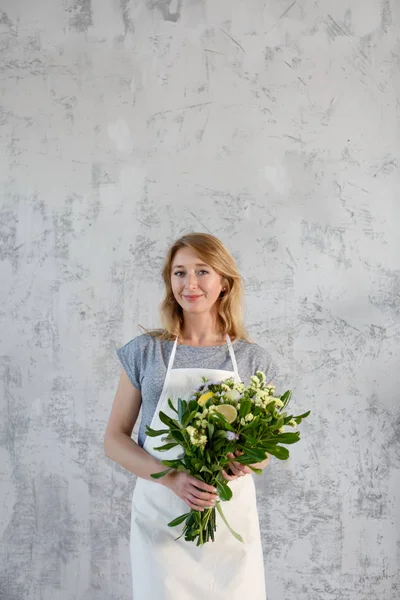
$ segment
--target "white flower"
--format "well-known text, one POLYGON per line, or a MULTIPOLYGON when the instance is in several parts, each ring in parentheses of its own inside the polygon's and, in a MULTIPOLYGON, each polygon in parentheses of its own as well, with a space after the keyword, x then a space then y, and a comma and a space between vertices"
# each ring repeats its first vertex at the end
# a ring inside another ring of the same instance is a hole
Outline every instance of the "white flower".
POLYGON ((284 426, 280 428, 277 430, 281 433, 285 433, 286 431, 284 426))
POLYGON ((241 395, 245 390, 245 386, 243 382, 239 382, 241 383, 237 383, 234 385, 234 389, 238 391, 241 395))
POLYGON ((254 419, 254 415, 251 413, 250 413, 246 415, 245 420, 245 421, 249 422, 253 420, 254 419))
POLYGON ((265 392, 259 389, 253 398, 254 404, 257 406, 261 406, 265 397, 265 392))
POLYGON ((257 388, 259 388, 260 384, 260 382, 257 376, 253 375, 255 376, 251 376, 251 386, 257 388))
POLYGON ((225 397, 230 400, 233 401, 237 400, 239 399, 241 395, 238 390, 233 389, 225 393, 225 397))
POLYGON ((241 418, 240 422, 242 426, 246 425, 246 422, 244 418, 241 418))
POLYGON ((291 419, 287 424, 293 427, 293 428, 297 428, 297 422, 293 419, 291 419))

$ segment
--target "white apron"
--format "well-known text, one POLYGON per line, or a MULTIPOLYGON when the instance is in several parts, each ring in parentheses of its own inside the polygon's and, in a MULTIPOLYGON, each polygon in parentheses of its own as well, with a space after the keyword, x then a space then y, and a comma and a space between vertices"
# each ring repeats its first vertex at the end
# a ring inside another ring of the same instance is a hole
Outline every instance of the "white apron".
MULTIPOLYGON (((223 511, 231 527, 242 536, 244 544, 234 538, 217 512, 215 539, 201 546, 185 541, 183 537, 175 541, 182 530, 182 525, 171 528, 167 527, 168 522, 189 511, 189 506, 169 489, 157 482, 138 477, 132 500, 130 545, 133 588, 133 600, 242 600, 246 598, 253 600, 266 600, 263 558, 256 501, 255 487, 252 475, 248 474, 228 483, 234 494, 230 501, 221 503, 223 511)), ((172 369, 177 345, 176 339, 171 355, 163 388, 151 425, 152 429, 161 429, 165 427, 158 417, 161 410, 172 417, 176 417, 168 405, 168 397, 176 407, 178 398, 188 399, 201 384, 203 375, 210 380, 219 380, 233 377, 240 382, 231 339, 226 337, 234 371, 198 368, 182 369, 172 369)), ((172 459, 182 455, 182 447, 178 446, 166 452, 155 451, 153 447, 162 446, 161 437, 147 436, 143 447, 146 451, 159 459, 172 459)), ((161 466, 160 471, 167 467, 161 466)))

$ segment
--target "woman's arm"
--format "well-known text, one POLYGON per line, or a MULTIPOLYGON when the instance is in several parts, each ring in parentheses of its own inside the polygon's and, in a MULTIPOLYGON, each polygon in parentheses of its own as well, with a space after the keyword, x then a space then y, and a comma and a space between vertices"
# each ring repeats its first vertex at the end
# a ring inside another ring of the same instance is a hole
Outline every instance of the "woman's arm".
POLYGON ((163 481, 150 478, 152 474, 166 469, 161 462, 141 448, 131 437, 132 432, 140 410, 141 402, 141 392, 132 385, 126 372, 123 368, 122 370, 119 383, 104 436, 104 448, 106 456, 136 476, 153 481, 163 481))

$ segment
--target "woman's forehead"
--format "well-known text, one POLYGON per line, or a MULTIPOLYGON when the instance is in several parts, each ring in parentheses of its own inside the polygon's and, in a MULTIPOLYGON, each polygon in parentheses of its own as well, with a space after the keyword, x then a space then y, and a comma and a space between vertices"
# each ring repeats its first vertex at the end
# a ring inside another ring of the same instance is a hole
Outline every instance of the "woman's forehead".
POLYGON ((172 262, 172 267, 197 266, 210 266, 189 248, 184 248, 177 251, 172 262))

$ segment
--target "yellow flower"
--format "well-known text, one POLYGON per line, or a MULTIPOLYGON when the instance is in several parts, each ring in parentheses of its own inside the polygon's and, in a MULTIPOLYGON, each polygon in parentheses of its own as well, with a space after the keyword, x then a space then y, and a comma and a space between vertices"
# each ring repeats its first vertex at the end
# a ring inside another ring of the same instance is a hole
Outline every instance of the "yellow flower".
POLYGON ((207 442, 207 438, 203 430, 199 430, 192 426, 188 426, 186 429, 189 435, 191 443, 196 446, 202 447, 203 449, 207 442))
POLYGON ((200 396, 197 402, 200 406, 204 406, 209 399, 213 397, 213 392, 210 391, 200 396))

